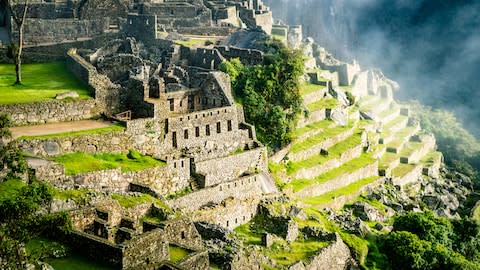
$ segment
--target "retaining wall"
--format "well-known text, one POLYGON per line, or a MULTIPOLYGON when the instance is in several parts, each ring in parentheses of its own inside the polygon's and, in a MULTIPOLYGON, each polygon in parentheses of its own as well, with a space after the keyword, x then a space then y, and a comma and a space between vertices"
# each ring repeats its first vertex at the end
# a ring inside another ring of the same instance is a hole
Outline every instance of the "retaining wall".
POLYGON ((326 193, 349 185, 361 179, 367 178, 369 177, 378 175, 378 161, 357 170, 353 172, 344 174, 339 176, 324 183, 320 184, 315 184, 305 188, 294 194, 297 198, 314 197, 319 196, 326 193))

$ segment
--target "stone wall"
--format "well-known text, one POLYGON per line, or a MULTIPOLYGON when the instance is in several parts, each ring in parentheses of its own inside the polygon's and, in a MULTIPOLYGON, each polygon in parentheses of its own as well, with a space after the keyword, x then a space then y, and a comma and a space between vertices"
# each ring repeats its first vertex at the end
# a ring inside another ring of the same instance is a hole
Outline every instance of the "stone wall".
POLYGON ((294 195, 299 198, 312 197, 319 196, 326 193, 349 185, 359 180, 370 177, 378 175, 378 161, 375 162, 362 168, 350 173, 346 173, 321 184, 315 184, 301 190, 294 195))
POLYGON ((165 240, 169 242, 192 250, 199 251, 205 249, 200 235, 197 230, 192 221, 189 218, 183 217, 170 220, 164 222, 163 232, 163 236, 165 240))
POLYGON ((356 146, 343 152, 339 158, 329 160, 322 164, 309 168, 303 168, 298 171, 293 177, 299 179, 311 179, 328 171, 338 167, 351 160, 360 156, 363 152, 363 146, 364 145, 360 144, 356 146))
POLYGON ((355 62, 351 64, 347 63, 341 63, 333 65, 327 64, 320 61, 320 67, 327 70, 338 73, 339 80, 339 84, 342 85, 351 85, 356 74, 361 71, 360 66, 355 62))
POLYGON ((357 100, 363 97, 368 95, 368 71, 362 71, 356 75, 352 85, 352 89, 351 92, 357 99, 357 100))
POLYGON ((128 269, 148 267, 147 265, 156 264, 169 259, 168 243, 165 239, 164 235, 164 231, 160 229, 158 229, 139 235, 123 244, 123 250, 122 269, 128 269))
POLYGON ((199 252, 196 252, 188 256, 178 263, 179 267, 181 267, 184 269, 199 270, 210 269, 209 264, 209 256, 208 251, 203 251, 199 252))
POLYGON ((107 76, 100 74, 94 66, 77 54, 77 50, 75 49, 68 50, 67 67, 75 76, 89 87, 93 91, 98 109, 110 116, 123 111, 120 100, 121 89, 119 85, 113 84, 107 76))
POLYGON ((232 230, 238 226, 249 222, 256 214, 258 209, 259 199, 257 198, 250 198, 245 200, 231 199, 227 199, 218 205, 211 207, 207 207, 197 211, 193 213, 193 219, 196 221, 205 222, 218 225, 225 228, 232 230))
MULTIPOLYGON (((24 35, 24 41, 26 45, 33 45, 47 43, 51 43, 64 42, 69 40, 74 41, 83 38, 90 38, 90 37, 103 34, 108 28, 109 24, 108 18, 92 20, 64 19, 38 19, 28 18, 25 24, 24 35)), ((14 22, 12 31, 14 37, 16 39, 18 30, 14 22)))
POLYGON ((321 99, 325 98, 326 93, 327 95, 328 90, 327 86, 322 85, 318 85, 318 90, 312 93, 310 93, 306 95, 303 97, 304 101, 304 104, 307 105, 311 103, 313 103, 321 99))
POLYGON ((239 58, 241 62, 245 65, 255 65, 262 64, 263 62, 263 52, 259 50, 249 49, 244 49, 235 47, 227 46, 216 46, 215 48, 219 51, 222 56, 228 60, 230 60, 235 58, 239 58))
POLYGON ((320 110, 309 112, 309 114, 308 118, 306 118, 304 117, 299 120, 297 124, 297 128, 301 128, 310 124, 323 120, 327 119, 327 109, 320 109, 320 110))
POLYGON ((126 23, 123 27, 123 31, 126 35, 131 37, 135 37, 136 40, 140 40, 147 43, 153 42, 157 37, 157 29, 158 25, 157 20, 157 16, 155 15, 132 14, 128 14, 126 23))
POLYGON ((342 240, 338 234, 335 234, 335 238, 334 242, 329 245, 321 250, 318 254, 314 256, 312 260, 303 267, 294 268, 300 270, 300 269, 313 270, 338 270, 351 269, 347 267, 350 266, 353 259, 351 255, 350 250, 346 244, 342 240))
POLYGON ((219 50, 212 48, 197 48, 192 60, 191 61, 194 65, 202 68, 214 70, 218 68, 218 67, 225 59, 219 51, 219 50))
POLYGON ((405 159, 405 163, 415 163, 419 162, 421 158, 423 158, 426 154, 435 149, 436 145, 436 141, 434 136, 432 135, 426 135, 421 137, 421 147, 412 152, 409 157, 402 157, 402 159, 405 159))
POLYGON ((123 254, 122 249, 104 239, 83 232, 77 231, 72 231, 68 236, 68 244, 72 246, 76 251, 89 257, 97 261, 106 262, 114 266, 118 267, 122 267, 123 254))
POLYGON ((95 100, 76 100, 72 101, 62 100, 56 100, 28 103, 12 104, 0 105, 0 110, 2 113, 6 113, 10 115, 13 125, 16 126, 48 123, 57 122, 82 120, 94 118, 99 116, 101 111, 97 108, 95 100))
POLYGON ((197 174, 201 174, 205 176, 205 182, 203 187, 207 187, 212 186, 235 179, 243 175, 252 173, 258 171, 266 171, 266 149, 262 147, 260 148, 247 151, 242 153, 234 154, 224 157, 206 160, 198 162, 195 165, 197 174))
POLYGON ((246 176, 236 180, 220 184, 216 186, 203 189, 197 191, 173 200, 169 202, 173 207, 183 209, 187 211, 194 211, 208 204, 217 204, 230 197, 236 198, 242 200, 249 197, 259 195, 263 193, 262 188, 262 181, 264 181, 259 174, 248 176, 246 176))
POLYGON ((394 185, 403 186, 408 185, 406 184, 412 183, 418 180, 418 178, 422 175, 423 167, 422 165, 416 165, 415 168, 405 175, 401 177, 393 177, 392 181, 394 185))

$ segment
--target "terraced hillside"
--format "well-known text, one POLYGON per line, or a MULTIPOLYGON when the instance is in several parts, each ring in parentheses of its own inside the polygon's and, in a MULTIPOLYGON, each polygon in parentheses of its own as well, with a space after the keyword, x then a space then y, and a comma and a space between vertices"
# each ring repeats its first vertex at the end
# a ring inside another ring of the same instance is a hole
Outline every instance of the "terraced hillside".
POLYGON ((256 250, 270 260, 263 268, 282 269, 302 265, 307 269, 319 269, 321 258, 325 258, 327 250, 323 245, 342 250, 334 236, 325 237, 326 232, 337 232, 349 247, 366 248, 366 240, 347 233, 326 217, 324 210, 332 208, 340 209, 345 205, 361 199, 360 195, 386 183, 402 186, 415 182, 423 175, 437 176, 443 158, 442 154, 436 151, 435 137, 424 132, 419 125, 410 118, 408 107, 397 103, 393 98, 393 87, 387 87, 390 81, 381 78, 374 83, 358 85, 361 80, 358 76, 351 86, 339 87, 337 82, 323 78, 324 82, 307 82, 302 85, 301 93, 304 99, 305 112, 299 122, 295 134, 295 139, 290 145, 270 158, 269 170, 286 197, 265 203, 254 220, 237 228, 237 234, 249 251, 256 250), (355 96, 356 102, 350 105, 340 98, 349 95, 342 92, 363 87, 366 94, 355 96), (276 224, 282 210, 278 209, 283 209, 285 231, 278 232, 268 227, 268 220, 276 224), (296 256, 278 257, 275 251, 290 252, 296 256), (308 239, 319 246, 309 245, 312 249, 307 249, 303 243, 308 239), (313 230, 323 231, 323 236, 309 234, 313 230), (286 241, 274 237, 284 233, 286 241), (295 231, 300 232, 297 238, 295 231), (273 238, 269 240, 271 233, 273 238))

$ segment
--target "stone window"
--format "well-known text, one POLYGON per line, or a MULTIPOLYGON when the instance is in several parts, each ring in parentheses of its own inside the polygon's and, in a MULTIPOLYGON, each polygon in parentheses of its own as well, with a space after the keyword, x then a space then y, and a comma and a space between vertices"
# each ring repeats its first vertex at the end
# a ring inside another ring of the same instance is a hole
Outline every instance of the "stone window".
POLYGON ((213 99, 213 106, 216 106, 216 99, 213 99))
POLYGON ((199 127, 195 127, 195 136, 198 137, 200 136, 200 128, 199 127))
POLYGON ((170 108, 170 111, 174 111, 174 99, 172 98, 170 99, 168 99, 169 104, 170 108))
POLYGON ((177 134, 178 133, 174 132, 172 134, 172 146, 175 148, 177 148, 177 134))
POLYGON ((183 105, 183 100, 180 100, 179 106, 182 107, 183 105))
POLYGON ((189 138, 188 129, 184 130, 184 139, 188 139, 189 138))
POLYGON ((216 127, 216 129, 217 133, 221 133, 221 122, 217 122, 216 127))
POLYGON ((181 234, 181 238, 184 239, 186 238, 186 235, 184 231, 182 231, 181 234))
POLYGON ((229 227, 229 221, 227 219, 226 226, 227 227, 229 227))
POLYGON ((206 125, 206 136, 210 136, 210 125, 206 125))
POLYGON ((181 164, 182 169, 184 166, 184 161, 182 159, 181 164))
POLYGON ((228 131, 232 131, 232 120, 228 120, 227 123, 227 127, 228 131))
POLYGON ((177 166, 176 162, 174 162, 174 168, 178 167, 177 166))

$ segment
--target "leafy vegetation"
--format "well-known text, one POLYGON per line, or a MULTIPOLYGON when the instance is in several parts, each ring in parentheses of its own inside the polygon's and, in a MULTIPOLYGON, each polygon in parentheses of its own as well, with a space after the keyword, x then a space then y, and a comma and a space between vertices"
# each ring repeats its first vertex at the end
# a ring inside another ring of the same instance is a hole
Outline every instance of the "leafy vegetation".
POLYGON ((421 213, 416 213, 410 212, 396 217, 393 227, 393 231, 384 237, 384 251, 387 256, 392 269, 480 269, 480 225, 473 221, 466 219, 449 221, 448 219, 434 216, 431 212, 421 213))
POLYGON ((463 128, 461 122, 457 119, 453 113, 447 111, 435 109, 435 110, 430 107, 424 106, 417 102, 410 103, 412 114, 421 124, 424 129, 434 134, 438 145, 438 150, 444 154, 446 163, 463 173, 478 180, 478 172, 480 169, 480 143, 470 132, 463 128))
POLYGON ((121 168, 122 172, 137 171, 149 168, 166 165, 165 161, 158 160, 151 157, 142 155, 135 151, 130 151, 129 154, 114 154, 110 153, 96 154, 88 154, 79 152, 56 157, 51 159, 64 165, 67 175, 74 175, 94 171, 121 168))
POLYGON ((141 194, 133 196, 134 195, 128 195, 112 194, 111 196, 114 200, 118 201, 121 206, 125 208, 129 208, 134 207, 140 204, 147 203, 154 203, 158 206, 168 210, 170 208, 166 206, 164 202, 159 199, 155 198, 150 195, 146 194, 141 194))
POLYGON ((253 66, 244 66, 236 59, 222 63, 220 69, 226 72, 230 75, 236 100, 242 104, 245 112, 246 121, 255 125, 259 140, 273 150, 281 148, 292 140, 292 133, 295 127, 297 116, 301 111, 302 101, 299 90, 299 78, 303 74, 304 62, 301 51, 292 50, 288 49, 284 44, 279 41, 274 40, 265 43, 266 51, 263 65, 253 66))
POLYGON ((169 249, 170 259, 173 263, 176 263, 180 261, 190 254, 188 253, 190 253, 187 249, 174 245, 169 245, 169 249))
POLYGON ((74 91, 78 93, 81 99, 86 99, 91 98, 91 94, 87 88, 72 74, 67 69, 64 62, 54 62, 50 63, 30 64, 22 64, 22 71, 23 77, 22 84, 18 84, 14 85, 16 78, 14 65, 8 64, 0 64, 0 87, 3 91, 0 91, 0 104, 28 103, 54 99, 56 94, 65 92, 74 91))

